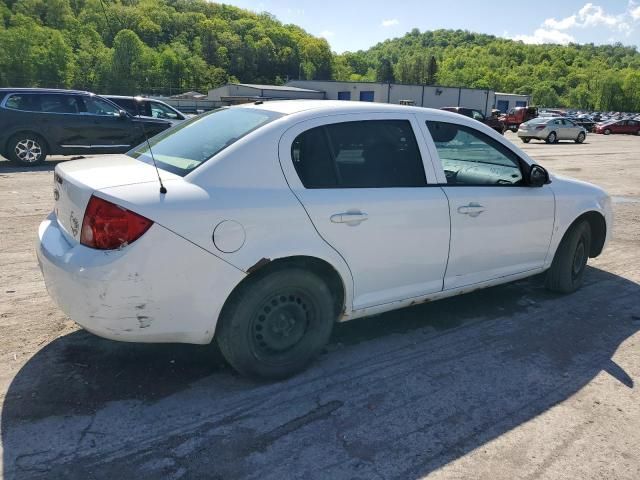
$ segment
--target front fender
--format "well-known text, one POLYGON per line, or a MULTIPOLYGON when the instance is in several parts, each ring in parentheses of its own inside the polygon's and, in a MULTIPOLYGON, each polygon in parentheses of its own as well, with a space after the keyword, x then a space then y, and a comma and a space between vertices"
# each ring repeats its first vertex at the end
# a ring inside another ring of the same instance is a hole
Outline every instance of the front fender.
POLYGON ((594 185, 569 178, 553 175, 551 186, 556 198, 555 221, 549 251, 545 264, 547 268, 551 265, 556 251, 565 234, 578 218, 590 212, 598 213, 604 218, 606 231, 603 250, 611 237, 613 221, 613 214, 610 196, 602 189, 594 185))

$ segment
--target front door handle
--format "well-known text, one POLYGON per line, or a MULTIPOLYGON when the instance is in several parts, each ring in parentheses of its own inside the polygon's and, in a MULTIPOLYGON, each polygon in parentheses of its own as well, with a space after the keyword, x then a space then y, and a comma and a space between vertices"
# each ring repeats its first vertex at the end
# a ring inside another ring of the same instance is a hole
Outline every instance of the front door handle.
POLYGON ((475 218, 485 211, 485 207, 476 202, 472 202, 467 205, 461 206, 457 209, 458 213, 468 215, 475 218))
POLYGON ((330 220, 333 223, 345 223, 350 226, 358 225, 364 221, 368 220, 368 215, 360 211, 349 211, 345 212, 331 215, 330 220))

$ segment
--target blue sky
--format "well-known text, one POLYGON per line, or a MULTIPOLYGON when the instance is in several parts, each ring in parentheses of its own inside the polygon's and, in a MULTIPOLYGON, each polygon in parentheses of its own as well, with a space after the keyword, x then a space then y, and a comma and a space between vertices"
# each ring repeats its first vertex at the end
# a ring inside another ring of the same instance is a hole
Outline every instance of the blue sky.
POLYGON ((484 0, 451 0, 445 1, 423 0, 297 0, 227 0, 222 2, 259 12, 266 11, 273 14, 284 23, 295 23, 314 35, 326 37, 334 51, 340 53, 347 50, 365 49, 385 39, 400 36, 416 27, 422 31, 441 28, 462 29, 522 40, 528 43, 594 43, 598 44, 620 42, 626 45, 640 46, 640 0, 612 0, 588 2, 581 0, 494 1, 484 0))

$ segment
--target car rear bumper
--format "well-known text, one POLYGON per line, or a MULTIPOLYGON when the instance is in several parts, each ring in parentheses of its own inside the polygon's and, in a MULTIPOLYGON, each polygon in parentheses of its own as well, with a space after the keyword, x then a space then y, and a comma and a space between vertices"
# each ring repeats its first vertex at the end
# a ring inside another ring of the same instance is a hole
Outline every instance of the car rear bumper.
POLYGON ((159 225, 155 224, 136 242, 119 250, 105 251, 88 248, 78 243, 72 244, 63 234, 53 213, 40 226, 37 247, 37 256, 49 295, 69 317, 85 329, 97 335, 114 340, 141 342, 172 342, 205 344, 211 341, 222 306, 232 290, 246 276, 243 272, 159 225))

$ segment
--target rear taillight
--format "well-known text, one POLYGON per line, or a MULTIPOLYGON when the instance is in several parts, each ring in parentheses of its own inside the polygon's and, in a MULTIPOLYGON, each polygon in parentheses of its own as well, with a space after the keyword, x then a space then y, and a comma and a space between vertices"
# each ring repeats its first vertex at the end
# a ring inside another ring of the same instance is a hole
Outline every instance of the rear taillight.
POLYGON ((154 222, 124 208, 100 198, 92 196, 88 202, 83 221, 80 239, 80 243, 88 247, 105 250, 116 249, 120 248, 135 241, 147 231, 154 222))
POLYGON ((546 128, 546 125, 539 125, 541 126, 537 126, 536 129, 537 130, 542 130, 546 128))

